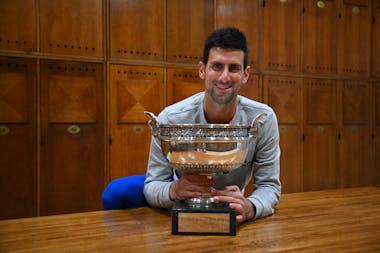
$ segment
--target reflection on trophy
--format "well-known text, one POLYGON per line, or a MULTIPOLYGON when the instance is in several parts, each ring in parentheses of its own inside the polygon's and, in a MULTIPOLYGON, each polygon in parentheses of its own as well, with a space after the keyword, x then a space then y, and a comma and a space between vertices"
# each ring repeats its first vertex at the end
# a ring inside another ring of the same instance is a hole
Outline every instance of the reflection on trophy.
MULTIPOLYGON (((250 126, 236 126, 225 124, 160 124, 157 117, 152 112, 143 112, 151 118, 148 124, 152 131, 152 135, 156 137, 160 140, 163 154, 171 167, 183 173, 196 173, 211 176, 217 173, 228 173, 242 165, 246 157, 248 146, 251 140, 255 139, 262 124, 261 118, 266 114, 260 114, 254 118, 250 126)), ((229 208, 228 203, 214 203, 210 192, 204 192, 201 197, 188 199, 184 201, 176 200, 172 210, 172 234, 215 234, 236 235, 236 214, 235 210, 229 208)))

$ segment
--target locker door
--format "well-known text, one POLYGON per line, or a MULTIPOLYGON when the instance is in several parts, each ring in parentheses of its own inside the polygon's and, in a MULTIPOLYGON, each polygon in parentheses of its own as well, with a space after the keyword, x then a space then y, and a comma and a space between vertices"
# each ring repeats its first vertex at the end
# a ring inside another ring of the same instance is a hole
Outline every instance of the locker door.
POLYGON ((167 105, 169 105, 182 100, 188 97, 197 93, 205 90, 204 80, 200 78, 198 73, 198 69, 189 69, 169 68, 167 71, 167 105))
POLYGON ((163 61, 164 57, 164 1, 160 0, 146 1, 124 0, 110 0, 110 53, 111 57, 141 60, 163 61))
POLYGON ((346 80, 342 80, 340 86, 339 95, 341 96, 340 101, 340 117, 339 128, 340 136, 338 145, 338 168, 339 172, 338 183, 339 187, 350 187, 367 186, 372 184, 373 178, 371 164, 372 166, 372 145, 370 113, 371 98, 370 93, 370 83, 365 81, 346 80))
POLYGON ((144 67, 111 64, 110 69, 110 129, 111 133, 110 158, 110 179, 113 179, 129 175, 145 173, 147 166, 151 135, 151 131, 147 124, 149 118, 142 112, 147 111, 157 114, 164 108, 164 72, 162 68, 144 67))
POLYGON ((302 168, 303 164, 302 161, 303 157, 302 132, 302 80, 298 78, 273 76, 264 76, 264 102, 273 108, 277 115, 279 125, 280 135, 281 161, 281 180, 283 187, 283 192, 295 192, 302 191, 302 187, 303 173, 302 168))
POLYGON ((104 187, 104 171, 105 165, 104 161, 105 151, 104 144, 105 140, 104 131, 104 105, 103 64, 53 61, 43 60, 41 64, 41 175, 40 183, 41 209, 41 215, 97 210, 101 210, 101 194, 104 187))
POLYGON ((341 74, 353 76, 369 76, 370 72, 370 59, 371 25, 371 16, 370 7, 365 2, 367 1, 350 1, 344 0, 339 9, 338 34, 338 73, 341 74))
POLYGON ((338 5, 337 1, 304 1, 305 12, 303 18, 304 23, 303 28, 303 71, 308 73, 329 74, 335 74, 337 71, 337 15, 338 5))
POLYGON ((259 42, 259 2, 261 1, 255 0, 216 0, 216 28, 229 27, 236 27, 245 33, 249 44, 249 64, 252 70, 258 70, 259 42))
POLYGON ((263 70, 274 70, 294 72, 300 72, 300 37, 301 27, 302 1, 296 0, 281 1, 274 0, 270 1, 264 1, 263 14, 263 70))
POLYGON ((4 49, 26 51, 36 51, 36 0, 15 0, 13 1, 0 1, 0 49, 4 49))
POLYGON ((202 59, 204 42, 207 36, 213 31, 214 25, 214 0, 194 0, 190 1, 174 0, 167 0, 166 27, 166 36, 167 53, 166 60, 170 62, 192 63, 197 64, 202 59))
POLYGON ((30 59, 16 58, 6 57, 0 57, 0 196, 1 200, 0 215, 0 219, 9 218, 15 218, 37 216, 37 125, 37 106, 36 60, 30 59))
POLYGON ((103 57, 103 0, 57 0, 53 1, 47 0, 40 0, 40 29, 41 51, 45 53, 53 53, 77 56, 103 57))
POLYGON ((337 102, 336 98, 337 94, 337 84, 335 80, 315 79, 304 79, 304 104, 305 108, 304 133, 304 154, 303 165, 304 169, 303 180, 303 191, 318 190, 336 188, 336 179, 337 175, 336 171, 337 141, 337 102))
POLYGON ((372 22, 372 50, 371 54, 372 58, 372 76, 376 77, 380 77, 380 0, 375 0, 377 1, 373 1, 374 4, 372 9, 373 11, 374 22, 372 22))

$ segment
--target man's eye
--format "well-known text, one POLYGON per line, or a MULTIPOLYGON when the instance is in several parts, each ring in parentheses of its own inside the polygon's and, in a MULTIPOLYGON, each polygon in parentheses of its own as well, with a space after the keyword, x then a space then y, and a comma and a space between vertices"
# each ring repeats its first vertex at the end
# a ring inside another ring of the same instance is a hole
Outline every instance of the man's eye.
POLYGON ((218 63, 216 63, 212 65, 212 69, 218 71, 222 69, 223 67, 223 65, 218 63))
POLYGON ((232 65, 229 67, 229 71, 235 73, 240 71, 241 69, 242 68, 238 65, 232 65))

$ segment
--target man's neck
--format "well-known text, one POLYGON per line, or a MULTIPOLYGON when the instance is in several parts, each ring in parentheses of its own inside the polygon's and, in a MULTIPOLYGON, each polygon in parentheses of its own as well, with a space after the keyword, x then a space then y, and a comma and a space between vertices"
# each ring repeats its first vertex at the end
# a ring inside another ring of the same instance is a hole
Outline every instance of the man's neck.
POLYGON ((209 106, 208 107, 206 103, 204 105, 204 111, 205 117, 208 123, 213 124, 228 124, 232 121, 236 111, 236 104, 235 106, 227 105, 209 106))

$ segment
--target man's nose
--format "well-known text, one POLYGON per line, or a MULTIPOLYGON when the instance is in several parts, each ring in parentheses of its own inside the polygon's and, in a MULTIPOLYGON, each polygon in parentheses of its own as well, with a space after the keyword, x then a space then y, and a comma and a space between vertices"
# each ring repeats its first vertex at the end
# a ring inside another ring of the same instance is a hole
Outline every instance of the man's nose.
POLYGON ((223 69, 219 79, 221 80, 219 81, 226 82, 230 81, 230 74, 228 66, 225 66, 223 69))

